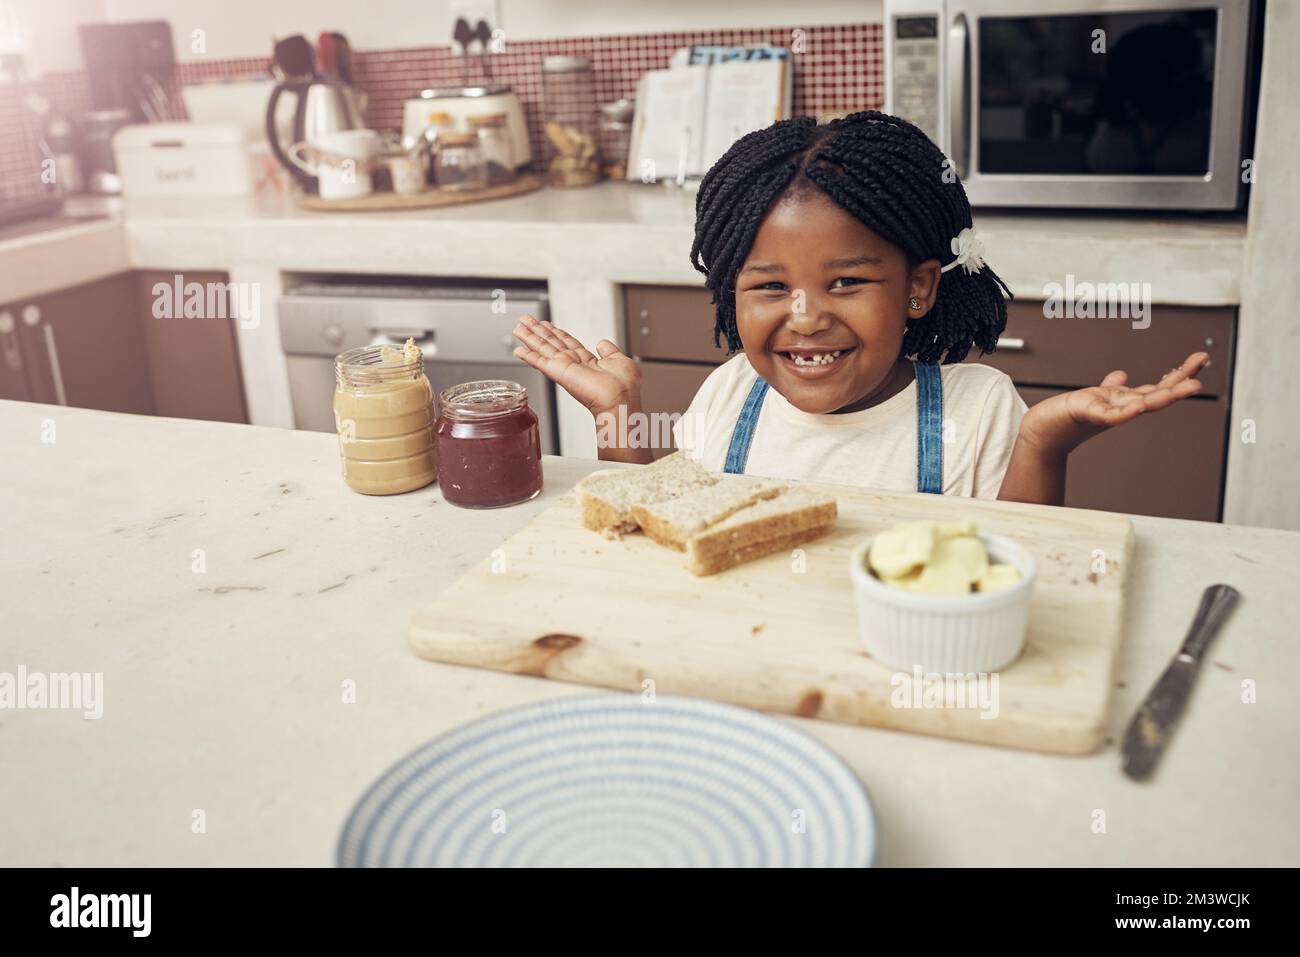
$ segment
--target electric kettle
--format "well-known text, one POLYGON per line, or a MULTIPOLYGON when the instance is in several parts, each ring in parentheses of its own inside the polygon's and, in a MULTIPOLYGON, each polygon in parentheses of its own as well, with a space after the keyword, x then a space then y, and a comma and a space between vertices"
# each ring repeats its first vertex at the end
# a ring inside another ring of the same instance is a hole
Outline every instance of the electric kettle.
POLYGON ((300 142, 314 142, 321 134, 363 128, 355 92, 350 86, 336 81, 312 80, 304 82, 283 81, 274 88, 268 101, 266 117, 266 129, 270 148, 276 157, 294 176, 307 191, 316 192, 316 177, 309 175, 292 162, 287 155, 287 147, 300 142), (297 99, 293 123, 293 143, 281 144, 275 120, 278 99, 287 91, 294 93, 297 99))
POLYGON ((265 128, 271 151, 307 192, 317 192, 317 179, 292 162, 287 150, 298 142, 314 142, 321 134, 364 128, 358 93, 350 84, 350 61, 345 42, 336 33, 322 36, 338 39, 328 44, 322 43, 322 52, 329 51, 329 57, 323 59, 321 72, 316 71, 315 57, 311 44, 300 36, 289 37, 276 43, 274 61, 283 79, 273 89, 267 102, 265 128), (291 143, 281 143, 276 121, 278 100, 287 90, 296 96, 291 143))

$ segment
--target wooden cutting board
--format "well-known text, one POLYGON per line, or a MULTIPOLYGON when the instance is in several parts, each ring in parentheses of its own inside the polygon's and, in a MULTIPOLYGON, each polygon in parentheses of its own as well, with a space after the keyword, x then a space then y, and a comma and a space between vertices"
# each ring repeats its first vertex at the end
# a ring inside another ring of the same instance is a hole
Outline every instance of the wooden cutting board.
POLYGON ((714 576, 698 578, 685 571, 682 554, 660 547, 638 533, 614 542, 581 527, 576 494, 571 490, 413 618, 408 639, 414 651, 426 659, 619 689, 706 697, 766 711, 891 728, 1025 749, 1072 754, 1092 753, 1101 746, 1121 628, 1124 585, 1133 549, 1132 524, 1122 516, 1101 512, 826 486, 838 498, 839 519, 834 532, 793 554, 776 554, 714 576), (868 658, 860 644, 848 568, 849 553, 863 539, 902 520, 976 520, 982 531, 1012 536, 1036 555, 1039 565, 1025 653, 1000 673, 984 708, 968 696, 968 707, 934 707, 921 682, 868 658))

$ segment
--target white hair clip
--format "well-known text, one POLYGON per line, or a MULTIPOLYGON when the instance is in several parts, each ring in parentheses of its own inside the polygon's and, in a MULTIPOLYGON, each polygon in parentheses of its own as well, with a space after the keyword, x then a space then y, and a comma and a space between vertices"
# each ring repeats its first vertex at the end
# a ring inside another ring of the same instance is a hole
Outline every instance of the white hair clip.
POLYGON ((973 226, 961 229, 958 235, 951 240, 950 247, 956 258, 941 268, 941 272, 946 272, 960 264, 968 274, 973 274, 983 268, 985 264, 983 257, 984 249, 982 241, 976 234, 973 226))

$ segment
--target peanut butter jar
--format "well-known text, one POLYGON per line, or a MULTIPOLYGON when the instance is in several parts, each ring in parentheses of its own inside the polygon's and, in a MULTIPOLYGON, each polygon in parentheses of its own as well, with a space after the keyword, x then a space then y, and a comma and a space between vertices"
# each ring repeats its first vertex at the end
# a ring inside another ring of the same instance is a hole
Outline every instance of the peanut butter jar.
POLYGON ((410 339, 402 350, 380 345, 353 349, 338 356, 335 361, 336 387, 333 403, 344 480, 354 491, 371 495, 397 494, 421 488, 436 480, 437 462, 433 433, 435 415, 433 390, 425 374, 422 353, 410 339))

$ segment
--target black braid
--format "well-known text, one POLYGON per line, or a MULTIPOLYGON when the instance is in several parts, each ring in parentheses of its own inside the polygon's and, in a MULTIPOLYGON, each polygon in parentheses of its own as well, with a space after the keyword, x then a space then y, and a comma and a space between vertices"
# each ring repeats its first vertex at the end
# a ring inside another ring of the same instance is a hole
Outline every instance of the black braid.
MULTIPOLYGON (((864 111, 820 126, 810 116, 783 121, 740 138, 703 178, 696 200, 696 229, 690 257, 694 267, 705 275, 716 311, 714 342, 733 352, 742 349, 735 316, 735 281, 765 216, 781 197, 816 188, 874 232, 903 250, 911 266, 932 258, 945 265, 954 258, 949 242, 972 222, 969 201, 954 172, 945 177, 945 156, 923 132, 903 119, 875 111, 864 111)), ((926 315, 908 321, 901 353, 926 362, 957 362, 966 357, 972 346, 991 353, 1006 323, 1006 297, 1012 293, 987 265, 972 275, 959 265, 942 274, 933 307, 926 315)))

